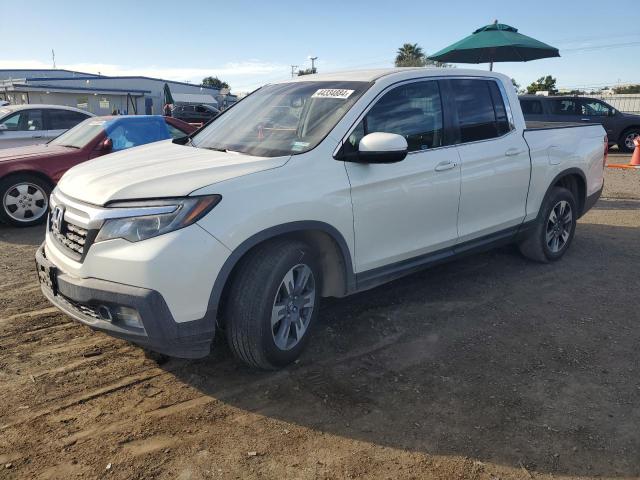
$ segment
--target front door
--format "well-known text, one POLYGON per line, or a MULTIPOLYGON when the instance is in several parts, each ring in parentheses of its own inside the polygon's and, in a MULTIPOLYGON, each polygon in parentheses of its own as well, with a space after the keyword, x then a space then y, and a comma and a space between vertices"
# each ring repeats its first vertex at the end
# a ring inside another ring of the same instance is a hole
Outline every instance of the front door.
POLYGON ((584 98, 579 100, 578 105, 580 116, 580 121, 590 123, 599 123, 603 125, 607 134, 612 141, 617 141, 616 134, 614 129, 615 119, 611 107, 598 100, 590 98, 584 98))
POLYGON ((43 111, 40 109, 25 109, 14 113, 4 118, 0 123, 0 148, 5 148, 18 147, 42 143, 45 143, 45 134, 43 118, 43 111))
POLYGON ((351 186, 355 236, 355 255, 356 271, 360 273, 382 267, 393 268, 393 264, 455 245, 457 238, 457 219, 460 190, 460 167, 456 149, 445 141, 442 103, 438 81, 411 81, 391 89, 378 100, 353 131, 344 148, 356 149, 363 135, 375 132, 395 133, 406 137, 410 152, 403 161, 391 164, 363 164, 344 162, 351 186))

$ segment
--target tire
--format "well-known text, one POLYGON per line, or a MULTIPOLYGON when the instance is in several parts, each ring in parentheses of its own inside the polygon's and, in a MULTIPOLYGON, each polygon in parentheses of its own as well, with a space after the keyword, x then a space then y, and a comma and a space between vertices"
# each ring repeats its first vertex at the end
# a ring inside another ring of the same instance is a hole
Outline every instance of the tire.
POLYGON ((299 357, 305 346, 318 314, 320 298, 319 293, 322 282, 320 265, 314 252, 304 242, 289 240, 277 240, 258 247, 241 260, 231 281, 223 314, 228 344, 236 357, 251 367, 266 370, 273 370, 291 363, 299 357), (294 281, 294 289, 285 287, 285 279, 294 281), (308 278, 303 286, 302 278, 308 278), (272 315, 275 320, 272 324, 272 315))
POLYGON ((10 225, 18 227, 28 227, 41 223, 46 219, 52 187, 50 183, 37 176, 29 174, 18 174, 8 176, 0 180, 0 220, 10 225))
POLYGON ((570 190, 560 187, 553 187, 550 193, 544 202, 534 227, 525 239, 519 243, 520 252, 527 258, 542 263, 547 263, 559 260, 566 253, 572 242, 575 232, 578 213, 574 196, 570 190), (562 219, 562 222, 553 222, 552 213, 554 217, 562 219))
POLYGON ((618 141, 618 147, 620 151, 627 153, 632 153, 636 147, 633 143, 633 139, 638 136, 640 136, 640 127, 633 127, 624 131, 618 141))

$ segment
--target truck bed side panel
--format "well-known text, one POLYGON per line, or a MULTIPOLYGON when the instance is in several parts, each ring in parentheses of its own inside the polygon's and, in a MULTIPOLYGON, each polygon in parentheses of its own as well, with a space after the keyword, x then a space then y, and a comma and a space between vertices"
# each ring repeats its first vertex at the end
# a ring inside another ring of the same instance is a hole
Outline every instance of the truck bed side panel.
POLYGON ((599 125, 582 126, 576 127, 568 127, 525 130, 524 137, 530 149, 532 169, 531 180, 527 202, 525 221, 534 220, 537 215, 545 195, 554 178, 564 171, 577 168, 583 173, 586 180, 586 195, 588 196, 600 190, 603 184, 604 129, 599 125))

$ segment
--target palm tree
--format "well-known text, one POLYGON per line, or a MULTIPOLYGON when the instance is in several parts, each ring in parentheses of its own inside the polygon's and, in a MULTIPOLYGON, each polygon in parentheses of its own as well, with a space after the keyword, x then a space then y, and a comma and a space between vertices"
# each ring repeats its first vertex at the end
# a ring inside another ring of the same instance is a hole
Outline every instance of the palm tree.
POLYGON ((397 55, 395 61, 395 66, 400 67, 417 67, 425 65, 425 56, 421 47, 416 43, 412 44, 406 43, 397 50, 397 55))

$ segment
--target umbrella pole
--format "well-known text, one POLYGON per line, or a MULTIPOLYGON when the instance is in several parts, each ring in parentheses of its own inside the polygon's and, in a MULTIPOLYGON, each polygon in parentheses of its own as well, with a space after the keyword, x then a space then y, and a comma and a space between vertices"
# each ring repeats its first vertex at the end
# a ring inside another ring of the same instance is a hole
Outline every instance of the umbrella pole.
POLYGON ((493 71, 493 60, 492 62, 491 60, 490 65, 489 71, 493 71))

